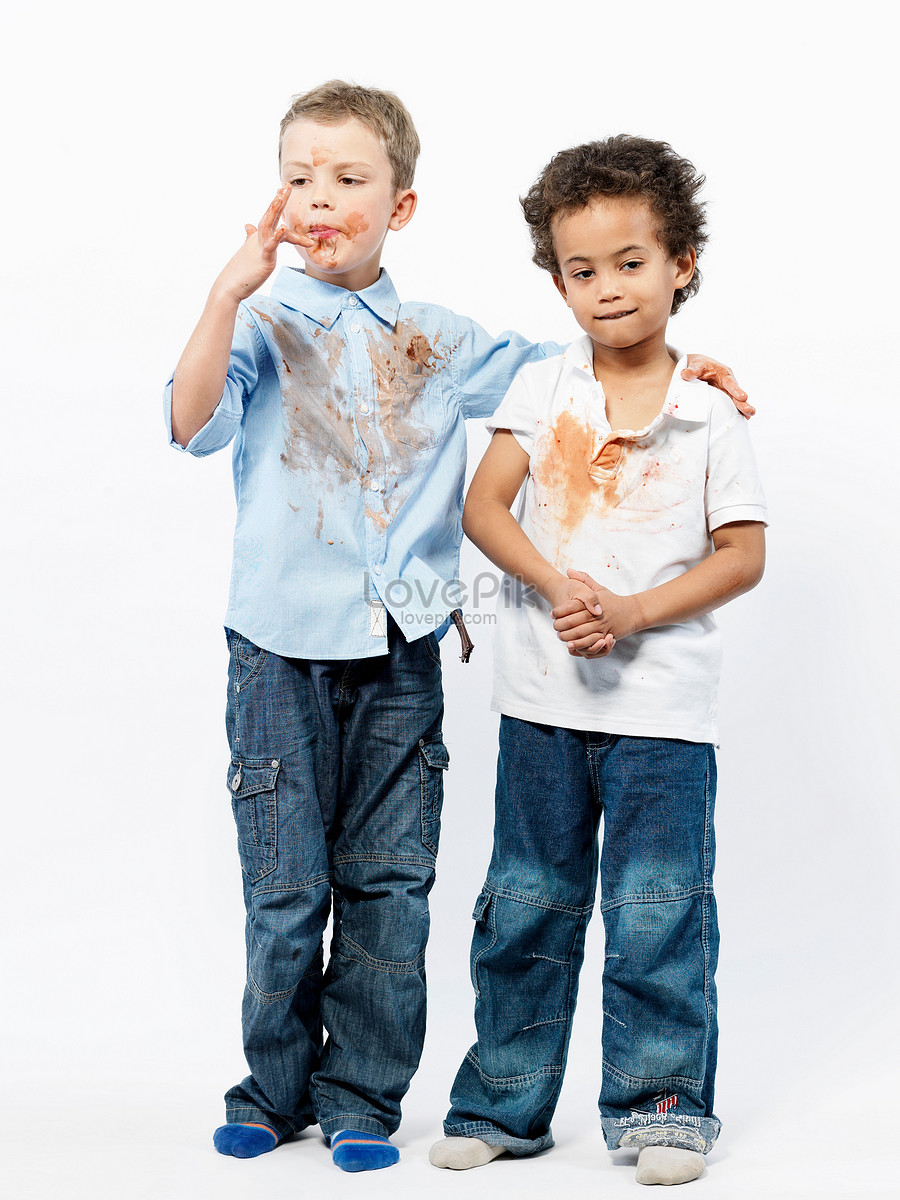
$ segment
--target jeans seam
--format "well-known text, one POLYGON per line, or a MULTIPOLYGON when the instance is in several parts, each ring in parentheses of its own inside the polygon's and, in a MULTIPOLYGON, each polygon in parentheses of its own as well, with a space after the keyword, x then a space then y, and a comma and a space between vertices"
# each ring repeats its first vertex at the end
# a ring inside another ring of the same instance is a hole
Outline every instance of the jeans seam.
POLYGON ((466 1056, 467 1060, 475 1067, 484 1083, 494 1086, 503 1085, 520 1085, 524 1086, 538 1079, 547 1077, 554 1078, 561 1077, 563 1071, 562 1067, 555 1065, 544 1066, 531 1073, 509 1076, 493 1077, 484 1072, 478 1059, 471 1049, 466 1056))
POLYGON ((629 1086, 644 1088, 668 1083, 675 1084, 683 1088, 698 1089, 702 1087, 703 1080, 677 1075, 668 1075, 647 1078, 641 1077, 634 1077, 615 1066, 604 1057, 602 1061, 602 1070, 617 1077, 622 1082, 629 1086))
MULTIPOLYGON (((710 993, 709 902, 705 893, 701 903, 701 941, 704 962, 703 991, 706 1014, 706 1023, 703 1050, 703 1062, 707 1063, 710 1033, 712 1027, 713 1015, 710 993)), ((703 863, 704 879, 708 877, 710 865, 711 814, 710 795, 710 751, 707 750, 705 792, 705 821, 703 851, 703 863)), ((712 879, 710 874, 709 879, 709 894, 712 894, 712 879)))
POLYGON ((594 906, 593 902, 585 906, 572 906, 530 895, 494 885, 490 885, 486 890, 496 897, 551 911, 559 912, 575 916, 580 916, 593 911, 594 906))
POLYGON ((636 893, 614 898, 601 904, 601 912, 605 913, 615 908, 630 904, 671 903, 693 898, 697 896, 705 896, 713 893, 710 885, 702 883, 689 888, 680 889, 657 893, 636 893))
POLYGON ((307 881, 290 884, 271 885, 264 887, 254 887, 253 896, 272 895, 284 892, 289 893, 307 890, 325 883, 330 885, 330 876, 325 873, 307 881))
POLYGON ((386 974, 414 974, 421 970, 424 963, 425 953, 424 949, 412 960, 401 962, 377 959, 373 957, 358 943, 342 932, 339 943, 335 951, 337 955, 386 974), (351 947, 357 953, 347 954, 344 949, 345 945, 351 947))
POLYGON ((334 866, 341 866, 359 862, 364 863, 375 863, 391 865, 404 865, 423 866, 433 871, 434 865, 434 859, 410 855, 392 855, 384 853, 371 853, 369 854, 360 854, 335 856, 332 861, 334 866))
POLYGON ((248 965, 247 978, 247 986, 261 1005, 271 1005, 279 1003, 294 996, 297 989, 297 984, 288 989, 272 993, 268 993, 262 990, 253 976, 252 971, 248 965))

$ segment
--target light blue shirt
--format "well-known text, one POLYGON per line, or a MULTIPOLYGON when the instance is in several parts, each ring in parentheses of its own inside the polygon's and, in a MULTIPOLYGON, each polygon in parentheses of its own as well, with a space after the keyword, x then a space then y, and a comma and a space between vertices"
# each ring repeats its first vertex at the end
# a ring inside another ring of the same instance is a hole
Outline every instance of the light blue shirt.
MULTIPOLYGON (((224 394, 209 421, 190 441, 185 451, 203 457, 233 442, 233 470, 237 512, 227 624, 262 647, 289 658, 344 659, 375 656, 387 652, 386 610, 410 640, 440 629, 463 596, 457 580, 466 451, 464 418, 492 415, 521 365, 560 351, 554 342, 536 346, 510 331, 494 339, 476 323, 437 305, 400 302, 386 272, 370 287, 356 293, 310 278, 294 267, 280 270, 269 297, 253 296, 239 308, 224 394)), ((171 445, 171 386, 164 393, 171 445)))

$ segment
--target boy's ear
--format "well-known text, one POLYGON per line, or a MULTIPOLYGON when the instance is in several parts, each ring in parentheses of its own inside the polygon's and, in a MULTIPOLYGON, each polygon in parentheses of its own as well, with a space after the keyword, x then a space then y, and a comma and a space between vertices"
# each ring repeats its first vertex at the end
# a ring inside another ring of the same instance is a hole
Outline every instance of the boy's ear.
POLYGON ((564 282, 561 276, 553 273, 552 278, 557 289, 565 301, 567 306, 571 308, 564 282))
POLYGON ((697 258, 696 251, 693 247, 689 247, 688 251, 674 260, 676 271, 675 286, 676 290, 687 285, 694 273, 697 258))
POLYGON ((397 192, 394 208, 387 227, 391 230, 397 231, 403 228, 410 220, 417 206, 417 193, 411 189, 406 189, 397 192))

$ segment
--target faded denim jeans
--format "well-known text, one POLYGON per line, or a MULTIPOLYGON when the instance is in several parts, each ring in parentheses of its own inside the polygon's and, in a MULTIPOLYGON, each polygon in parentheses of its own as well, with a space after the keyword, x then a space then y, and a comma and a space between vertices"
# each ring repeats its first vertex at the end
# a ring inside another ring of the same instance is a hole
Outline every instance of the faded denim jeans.
POLYGON ((594 903, 598 869, 598 825, 603 816, 603 841, 599 864, 605 945, 603 981, 601 1123, 608 1148, 666 1145, 708 1152, 721 1127, 712 1110, 717 1043, 715 975, 719 939, 713 890, 715 763, 713 746, 675 740, 580 732, 502 717, 493 854, 485 886, 476 903, 471 963, 478 1040, 465 1057, 453 1085, 445 1135, 475 1137, 522 1156, 553 1145, 550 1127, 564 1073, 586 930, 594 903))
POLYGON ((433 633, 409 644, 389 621, 389 654, 361 660, 317 661, 287 659, 260 649, 240 634, 226 630, 230 652, 227 727, 232 756, 227 779, 237 828, 246 910, 247 975, 243 1006, 243 1039, 250 1075, 226 1094, 226 1121, 267 1123, 283 1137, 317 1121, 326 1137, 347 1127, 387 1136, 400 1124, 400 1102, 417 1067, 424 1039, 426 1003, 424 957, 429 927, 428 894, 433 882, 447 754, 441 735, 443 704, 438 643, 433 633), (333 906, 333 935, 328 964, 324 967, 323 932, 333 906))

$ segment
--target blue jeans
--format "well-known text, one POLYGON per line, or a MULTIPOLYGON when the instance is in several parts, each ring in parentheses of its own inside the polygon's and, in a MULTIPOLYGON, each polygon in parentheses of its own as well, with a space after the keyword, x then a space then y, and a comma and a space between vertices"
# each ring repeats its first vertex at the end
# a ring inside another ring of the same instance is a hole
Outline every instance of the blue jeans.
POLYGON ((243 1005, 243 1039, 250 1075, 225 1095, 228 1122, 264 1122, 284 1137, 317 1121, 327 1136, 347 1127, 389 1136, 399 1125, 401 1100, 418 1065, 424 1037, 426 1004, 424 956, 429 926, 428 894, 433 883, 447 755, 440 732, 443 709, 439 648, 433 633, 408 644, 391 622, 388 655, 352 661, 294 661, 262 650, 238 633, 227 630, 230 658, 226 723, 232 757, 227 779, 237 828, 246 910, 247 977, 243 1005), (323 933, 333 905, 333 935, 328 964, 324 968, 323 933))
POLYGON ((603 815, 603 842, 599 865, 606 942, 603 981, 603 1068, 599 1107, 607 1147, 670 1145, 708 1152, 721 1127, 712 1110, 717 1041, 715 984, 718 936, 713 890, 715 761, 712 746, 674 740, 587 733, 505 718, 501 720, 493 854, 485 886, 476 903, 471 962, 478 1041, 469 1051, 456 1077, 444 1129, 447 1136, 476 1137, 523 1155, 552 1146, 550 1127, 564 1073, 586 929, 593 908, 598 870, 598 824, 603 815))

